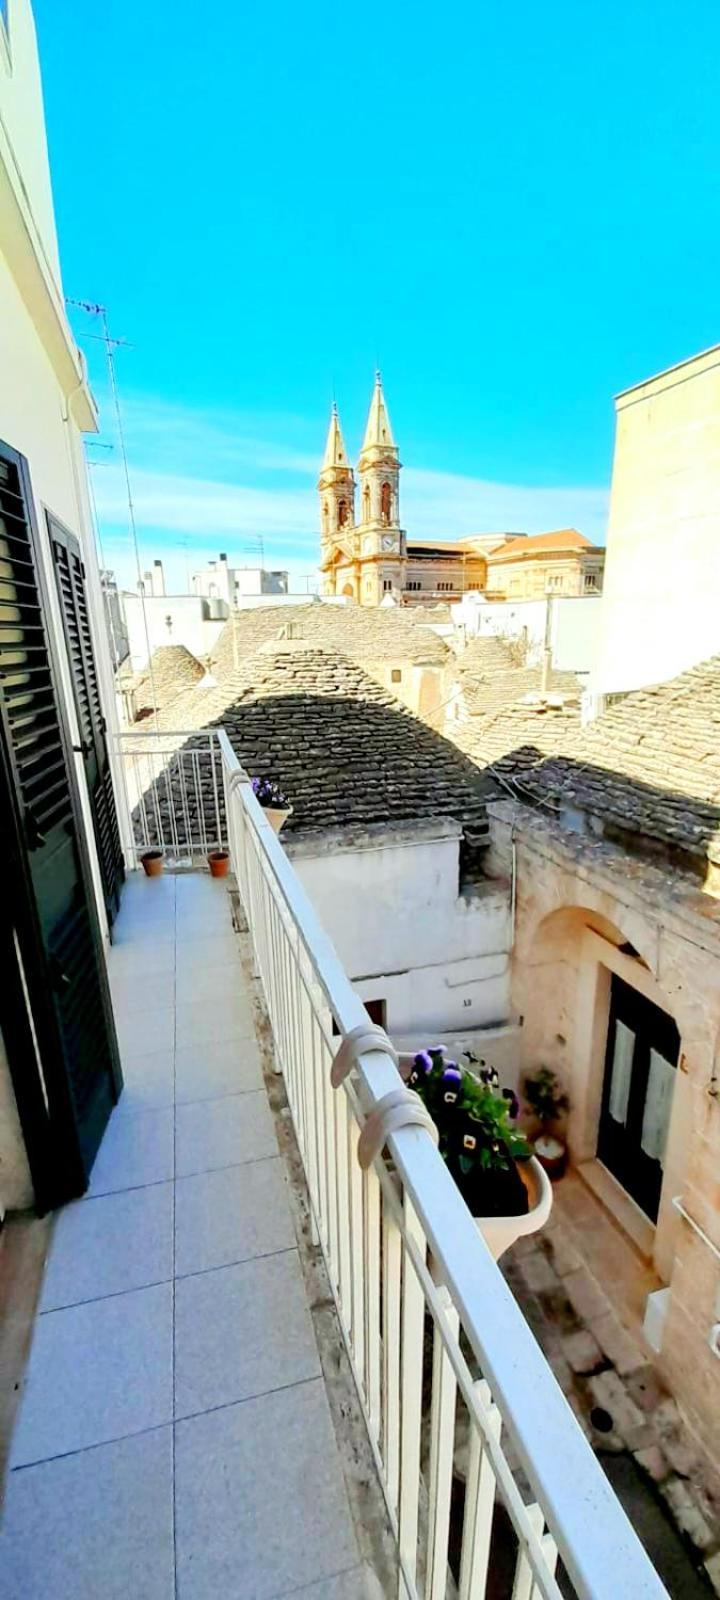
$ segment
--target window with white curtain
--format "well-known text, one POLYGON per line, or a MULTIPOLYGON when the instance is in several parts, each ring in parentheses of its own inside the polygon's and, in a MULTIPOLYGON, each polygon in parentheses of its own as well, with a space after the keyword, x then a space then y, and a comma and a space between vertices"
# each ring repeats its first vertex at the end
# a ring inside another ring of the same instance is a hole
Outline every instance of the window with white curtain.
POLYGON ((625 1127, 627 1116, 636 1035, 630 1028, 618 1020, 615 1025, 615 1035, 609 1101, 609 1112, 612 1119, 625 1127))
POLYGON ((650 1066, 641 1133, 641 1148, 648 1157, 663 1162, 671 1111, 673 1093, 676 1079, 676 1068, 657 1051, 650 1049, 650 1066))

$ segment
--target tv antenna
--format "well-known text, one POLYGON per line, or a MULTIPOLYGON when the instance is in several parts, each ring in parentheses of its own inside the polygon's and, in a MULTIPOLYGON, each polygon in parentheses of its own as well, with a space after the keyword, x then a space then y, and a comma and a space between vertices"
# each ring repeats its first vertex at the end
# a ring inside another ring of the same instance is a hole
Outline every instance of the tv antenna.
POLYGON ((145 638, 153 698, 156 731, 159 732, 158 710, 143 581, 134 505, 115 367, 114 350, 119 347, 131 348, 127 340, 110 336, 107 309, 103 304, 67 297, 65 303, 99 319, 102 333, 87 335, 105 344, 107 364, 116 422, 118 442, 122 461, 127 495, 129 523, 135 558, 139 592, 141 599, 145 638))

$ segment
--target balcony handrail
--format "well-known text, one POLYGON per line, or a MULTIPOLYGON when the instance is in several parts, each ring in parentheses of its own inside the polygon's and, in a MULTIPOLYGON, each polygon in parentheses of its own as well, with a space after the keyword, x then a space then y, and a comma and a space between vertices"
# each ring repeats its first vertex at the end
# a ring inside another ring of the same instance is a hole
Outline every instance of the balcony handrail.
POLYGON ((400 1082, 393 1059, 383 1048, 368 1050, 357 1059, 357 1078, 332 1091, 328 1068, 340 1040, 332 1032, 332 1020, 343 1037, 368 1021, 367 1014, 255 794, 224 729, 216 730, 222 761, 229 846, 250 930, 310 1190, 314 1235, 323 1248, 343 1333, 398 1543, 404 1594, 438 1600, 445 1592, 456 1396, 461 1394, 470 1418, 471 1438, 459 1587, 460 1600, 481 1600, 485 1594, 496 1491, 506 1506, 518 1545, 514 1600, 561 1600, 554 1572, 558 1552, 580 1600, 667 1600, 666 1591, 628 1520, 428 1132, 420 1127, 400 1128, 386 1141, 396 1177, 379 1159, 361 1174, 354 1151, 364 1115, 400 1082), (420 1462, 420 1389, 422 1385, 424 1318, 432 1317, 434 1338, 426 1583, 421 1591, 416 1582, 420 1462), (537 1503, 526 1506, 500 1441, 501 1428, 506 1428, 537 1503), (483 1375, 476 1382, 459 1345, 460 1325, 483 1375))

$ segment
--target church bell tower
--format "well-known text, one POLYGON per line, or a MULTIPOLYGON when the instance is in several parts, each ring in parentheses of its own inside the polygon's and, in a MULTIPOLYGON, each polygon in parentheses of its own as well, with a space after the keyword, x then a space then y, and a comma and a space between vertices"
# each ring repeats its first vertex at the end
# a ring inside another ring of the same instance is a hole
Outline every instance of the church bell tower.
POLYGON ((360 567, 360 604, 377 606, 388 594, 400 602, 404 584, 405 562, 405 537, 399 521, 399 453, 393 435, 379 371, 376 376, 358 468, 360 492, 360 520, 357 532, 360 567))
POLYGON ((326 445, 318 483, 321 518, 321 565, 323 593, 331 595, 343 594, 359 600, 356 554, 355 511, 355 484, 353 471, 347 455, 336 404, 333 403, 326 445))

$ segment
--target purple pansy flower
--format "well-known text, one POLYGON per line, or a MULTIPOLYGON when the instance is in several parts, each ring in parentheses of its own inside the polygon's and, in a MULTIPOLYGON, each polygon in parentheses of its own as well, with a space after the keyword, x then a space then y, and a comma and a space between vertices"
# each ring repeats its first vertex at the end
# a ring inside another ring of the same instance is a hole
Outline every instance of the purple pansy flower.
POLYGON ((442 1075, 443 1095, 443 1103, 450 1105, 456 1104, 458 1099, 462 1082, 462 1073, 455 1062, 450 1062, 445 1068, 442 1075))
POLYGON ((414 1066, 419 1072, 428 1073, 433 1070, 433 1062, 429 1051, 425 1050, 417 1053, 414 1057, 414 1066))

